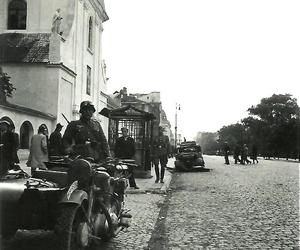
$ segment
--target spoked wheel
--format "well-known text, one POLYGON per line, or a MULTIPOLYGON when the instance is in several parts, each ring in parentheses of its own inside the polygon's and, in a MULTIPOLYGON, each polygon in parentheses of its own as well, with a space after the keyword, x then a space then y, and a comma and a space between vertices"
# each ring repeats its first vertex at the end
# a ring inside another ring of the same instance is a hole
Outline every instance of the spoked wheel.
POLYGON ((61 212, 59 217, 57 221, 56 231, 58 238, 58 250, 82 250, 86 249, 89 244, 89 228, 83 212, 81 206, 72 204, 61 205, 61 212))

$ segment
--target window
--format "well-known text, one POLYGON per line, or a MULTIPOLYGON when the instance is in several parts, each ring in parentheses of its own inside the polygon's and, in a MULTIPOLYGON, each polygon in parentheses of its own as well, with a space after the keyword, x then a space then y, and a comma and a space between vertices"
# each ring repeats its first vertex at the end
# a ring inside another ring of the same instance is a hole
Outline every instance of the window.
POLYGON ((91 49, 92 49, 93 41, 93 21, 91 16, 89 19, 88 34, 88 48, 91 49))
POLYGON ((27 3, 23 0, 13 0, 9 3, 8 8, 8 22, 7 29, 12 30, 25 30, 26 28, 27 8, 27 3))
POLYGON ((86 90, 86 94, 91 95, 91 69, 88 65, 87 68, 87 79, 86 90))

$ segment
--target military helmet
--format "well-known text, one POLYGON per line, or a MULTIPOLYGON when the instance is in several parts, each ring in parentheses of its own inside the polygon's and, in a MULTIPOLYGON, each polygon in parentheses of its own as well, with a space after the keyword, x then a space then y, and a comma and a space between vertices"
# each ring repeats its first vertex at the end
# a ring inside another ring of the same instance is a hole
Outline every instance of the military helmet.
POLYGON ((80 112, 81 114, 83 110, 86 109, 92 109, 94 113, 96 111, 94 105, 89 101, 83 101, 82 103, 81 101, 79 113, 80 112))

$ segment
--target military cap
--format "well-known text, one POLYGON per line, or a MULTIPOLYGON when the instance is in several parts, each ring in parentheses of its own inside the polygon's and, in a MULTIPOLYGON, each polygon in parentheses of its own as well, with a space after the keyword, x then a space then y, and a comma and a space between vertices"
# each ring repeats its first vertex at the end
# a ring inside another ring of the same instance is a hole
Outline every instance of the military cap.
POLYGON ((94 113, 96 111, 94 105, 89 101, 83 101, 82 103, 81 101, 79 113, 80 112, 81 114, 83 110, 86 109, 92 109, 94 113))

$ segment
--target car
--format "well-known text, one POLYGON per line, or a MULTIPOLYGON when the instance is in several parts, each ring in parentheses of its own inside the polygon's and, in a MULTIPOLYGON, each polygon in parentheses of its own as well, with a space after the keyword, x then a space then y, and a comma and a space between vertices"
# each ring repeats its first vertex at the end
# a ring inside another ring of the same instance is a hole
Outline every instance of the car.
POLYGON ((175 164, 175 169, 179 171, 187 171, 192 170, 196 168, 203 168, 205 167, 205 163, 202 154, 201 146, 197 145, 195 141, 185 141, 187 142, 182 142, 177 149, 175 164))

